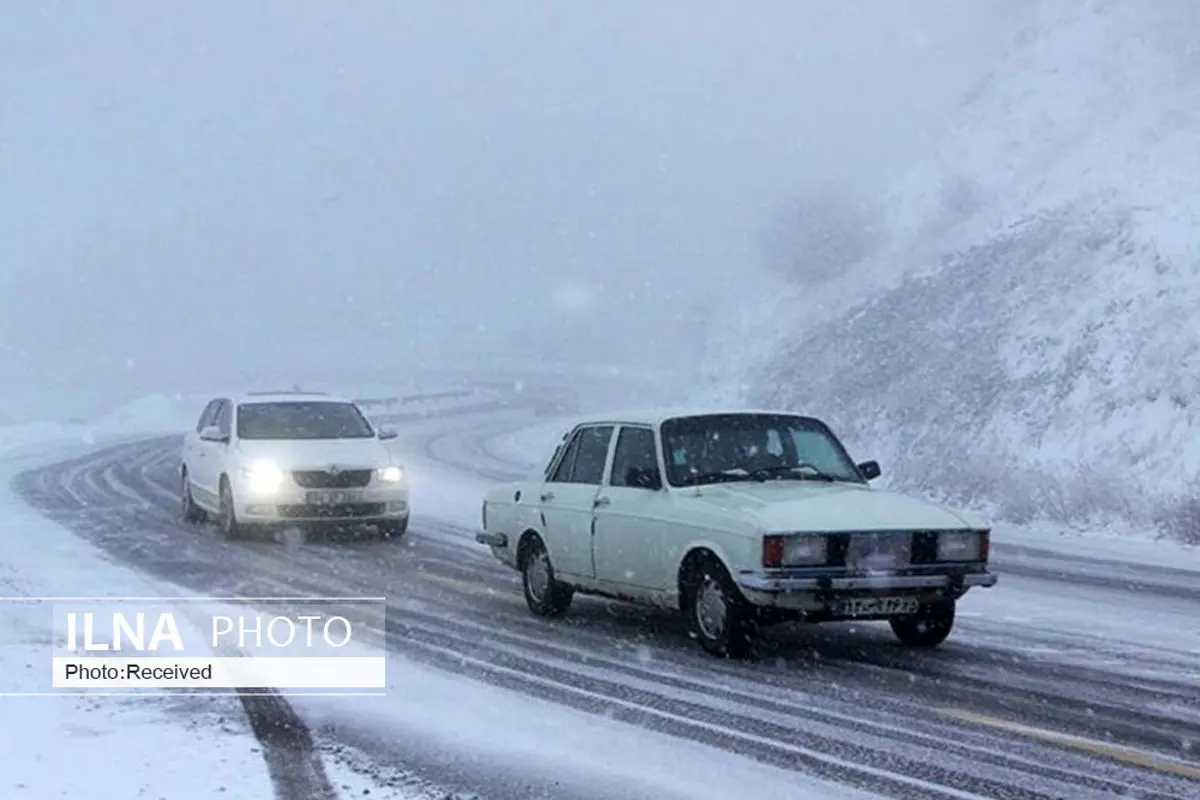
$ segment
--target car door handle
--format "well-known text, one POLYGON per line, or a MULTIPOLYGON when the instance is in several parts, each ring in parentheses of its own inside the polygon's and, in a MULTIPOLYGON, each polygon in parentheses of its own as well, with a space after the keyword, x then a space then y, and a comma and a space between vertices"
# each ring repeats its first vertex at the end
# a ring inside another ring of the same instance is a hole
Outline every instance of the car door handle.
POLYGON ((611 502, 611 498, 606 496, 602 496, 595 499, 593 504, 595 508, 596 507, 608 506, 611 502))
POLYGON ((554 499, 554 492, 545 492, 540 495, 540 500, 543 502, 547 502, 554 499))

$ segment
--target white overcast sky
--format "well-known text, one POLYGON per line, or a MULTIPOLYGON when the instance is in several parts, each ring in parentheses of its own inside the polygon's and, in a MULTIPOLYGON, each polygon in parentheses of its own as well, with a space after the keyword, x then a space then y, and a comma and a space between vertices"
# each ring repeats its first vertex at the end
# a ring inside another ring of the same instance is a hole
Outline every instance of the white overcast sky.
POLYGON ((646 364, 696 359, 705 331, 701 313, 755 291, 764 214, 780 198, 833 178, 870 190, 888 168, 918 152, 937 117, 982 75, 1006 33, 1005 3, 982 0, 684 2, 680 0, 543 0, 288 2, 106 0, 88 3, 31 1, 7 4, 0 32, 0 375, 23 384, 86 387, 137 378, 143 387, 195 375, 242 374, 266 363, 315 370, 332 358, 365 358, 397 364, 467 353, 575 355, 599 363, 646 364))

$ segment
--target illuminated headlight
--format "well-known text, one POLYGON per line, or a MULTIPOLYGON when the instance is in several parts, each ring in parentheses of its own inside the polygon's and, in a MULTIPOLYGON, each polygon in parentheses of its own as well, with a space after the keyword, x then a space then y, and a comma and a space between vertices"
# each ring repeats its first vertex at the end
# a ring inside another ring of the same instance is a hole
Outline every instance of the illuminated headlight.
POLYGON ((404 472, 402 468, 397 466, 387 466, 377 470, 377 477, 380 482, 387 483, 398 483, 404 481, 404 472))
POLYGON ((828 559, 827 537, 821 534, 766 535, 763 540, 763 567, 812 566, 825 564, 828 559))
POLYGON ((937 560, 942 561, 976 561, 981 560, 983 535, 977 531, 940 532, 937 541, 937 560))
POLYGON ((285 476, 283 471, 272 461, 263 460, 252 462, 244 468, 245 481, 251 492, 262 494, 274 493, 282 486, 285 476))

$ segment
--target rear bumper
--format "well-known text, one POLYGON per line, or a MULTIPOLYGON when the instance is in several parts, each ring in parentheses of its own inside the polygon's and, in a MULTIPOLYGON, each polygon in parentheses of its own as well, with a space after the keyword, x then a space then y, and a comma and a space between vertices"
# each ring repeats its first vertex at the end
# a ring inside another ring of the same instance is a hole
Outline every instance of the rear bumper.
POLYGON ((475 535, 476 541, 482 544, 501 549, 507 548, 508 544, 508 538, 506 534, 500 533, 478 532, 475 535))
POLYGON ((760 573, 743 573, 736 579, 740 586, 751 591, 775 594, 825 592, 935 590, 943 589, 963 590, 974 587, 991 587, 997 583, 999 577, 990 571, 958 574, 901 575, 809 576, 779 576, 760 573))

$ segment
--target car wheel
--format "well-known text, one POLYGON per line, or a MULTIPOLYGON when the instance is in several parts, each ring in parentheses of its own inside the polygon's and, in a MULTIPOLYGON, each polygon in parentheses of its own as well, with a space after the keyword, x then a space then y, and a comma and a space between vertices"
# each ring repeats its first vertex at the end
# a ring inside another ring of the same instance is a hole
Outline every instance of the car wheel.
POLYGON ((377 528, 382 538, 389 539, 398 539, 402 537, 406 534, 409 521, 407 517, 399 520, 386 520, 378 523, 377 528))
POLYGON ((540 538, 534 536, 524 549, 521 559, 521 570, 524 595, 530 611, 536 615, 548 617, 559 617, 566 613, 573 598, 575 588, 558 582, 555 578, 553 569, 546 547, 540 538))
POLYGON ((954 599, 942 599, 923 607, 915 614, 891 620, 890 624, 894 633, 903 644, 914 647, 935 647, 945 641, 953 628, 956 603, 954 599))
POLYGON ((201 508, 195 504, 192 493, 191 484, 186 469, 181 471, 181 518, 188 523, 204 523, 209 515, 201 508))
POLYGON ((221 537, 227 540, 233 540, 242 538, 245 529, 237 519, 231 487, 227 478, 222 476, 220 485, 218 526, 221 537))
POLYGON ((744 658, 752 651, 757 628, 757 622, 753 607, 745 601, 723 565, 708 558, 694 569, 687 586, 685 607, 691 631, 705 651, 713 655, 728 658, 744 658))

